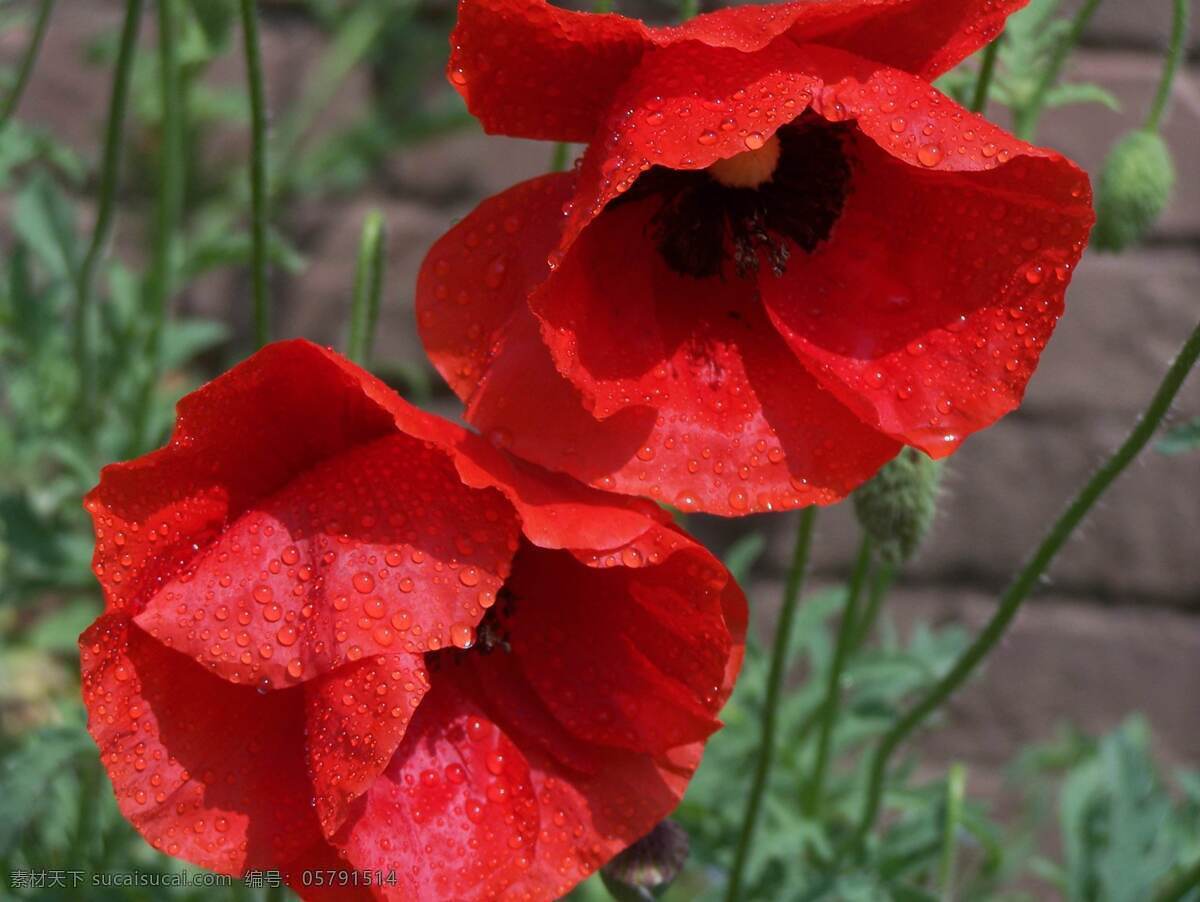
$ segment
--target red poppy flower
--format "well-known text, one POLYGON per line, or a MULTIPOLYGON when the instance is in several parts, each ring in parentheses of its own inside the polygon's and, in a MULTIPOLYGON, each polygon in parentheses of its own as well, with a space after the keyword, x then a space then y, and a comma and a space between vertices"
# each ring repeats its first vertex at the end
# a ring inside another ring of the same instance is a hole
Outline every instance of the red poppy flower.
POLYGON ((939 458, 1016 406, 1063 308, 1064 293, 1093 221, 1086 175, 1058 154, 1023 143, 941 95, 927 82, 994 38, 1021 0, 833 0, 725 9, 676 27, 652 28, 621 16, 572 13, 536 0, 461 0, 449 75, 488 132, 589 144, 574 172, 535 178, 486 201, 437 243, 422 269, 417 297, 420 328, 429 356, 469 407, 468 420, 522 457, 605 488, 725 515, 836 502, 906 444, 939 458))
POLYGON ((371 879, 378 897, 401 899, 548 899, 559 895, 656 824, 680 799, 741 661, 746 612, 743 594, 718 562, 647 503, 607 495, 509 458, 463 429, 412 408, 377 380, 336 355, 303 341, 275 344, 183 400, 170 444, 137 460, 108 467, 86 501, 96 530, 95 571, 105 592, 106 611, 81 638, 83 690, 90 726, 124 814, 156 848, 222 873, 278 868, 305 895, 367 895, 347 888, 371 879))

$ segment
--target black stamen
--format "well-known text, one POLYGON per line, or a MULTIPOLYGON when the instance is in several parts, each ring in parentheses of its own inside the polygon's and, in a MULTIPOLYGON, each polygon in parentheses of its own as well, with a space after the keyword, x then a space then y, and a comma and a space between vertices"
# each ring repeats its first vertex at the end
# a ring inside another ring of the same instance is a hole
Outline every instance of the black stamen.
POLYGON ((755 188, 731 187, 720 183, 707 172, 673 170, 655 166, 639 178, 627 193, 613 203, 625 203, 653 196, 661 197, 661 205, 650 221, 649 235, 668 265, 679 274, 697 278, 722 276, 727 259, 739 278, 756 276, 763 258, 777 277, 784 273, 791 251, 789 241, 809 254, 828 238, 840 216, 850 189, 852 172, 847 150, 851 125, 829 123, 810 111, 777 132, 780 142, 780 158, 771 178, 755 188))
POLYGON ((459 666, 466 660, 466 656, 474 653, 488 655, 496 651, 512 653, 511 637, 508 622, 515 612, 518 600, 508 586, 502 586, 496 596, 496 603, 486 611, 475 631, 475 643, 469 648, 448 647, 426 654, 426 666, 432 672, 439 671, 444 662, 453 662, 455 666, 459 666))

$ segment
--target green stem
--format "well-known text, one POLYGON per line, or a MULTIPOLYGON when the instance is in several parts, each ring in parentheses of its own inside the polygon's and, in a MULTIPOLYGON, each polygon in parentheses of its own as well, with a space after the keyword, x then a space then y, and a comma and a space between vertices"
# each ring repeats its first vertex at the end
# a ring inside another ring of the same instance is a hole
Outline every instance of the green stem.
POLYGON ((773 759, 776 724, 780 695, 798 601, 809 559, 817 507, 809 507, 801 511, 791 565, 787 577, 781 610, 775 628, 774 640, 762 713, 761 734, 757 760, 742 820, 741 829, 725 897, 728 902, 737 902, 741 897, 745 869, 773 759))
POLYGON ((1046 534, 1039 546, 1005 591, 993 616, 980 634, 958 659, 950 670, 908 713, 898 720, 880 741, 871 761, 868 784, 858 825, 842 851, 858 848, 872 827, 878 814, 890 757, 899 745, 932 713, 963 685, 986 656, 995 646, 1038 581, 1079 524, 1113 483, 1144 448, 1161 424, 1182 384, 1200 356, 1200 325, 1197 325, 1170 367, 1150 403, 1123 443, 1085 484, 1046 534))
POLYGON ((1174 11, 1172 33, 1162 75, 1145 126, 1146 131, 1157 131, 1169 100, 1174 80, 1184 54, 1184 47, 1188 30, 1189 0, 1174 0, 1174 11))
POLYGON ((377 211, 370 211, 364 223, 355 277, 348 348, 348 355, 351 360, 363 367, 369 366, 375 331, 381 301, 384 263, 383 246, 383 216, 377 211))
POLYGON ((133 452, 139 452, 147 440, 154 395, 160 373, 162 354, 162 338, 173 277, 175 245, 183 203, 184 185, 184 128, 182 102, 182 83, 178 55, 179 0, 157 0, 158 22, 162 138, 160 160, 161 167, 151 265, 147 282, 146 313, 149 323, 146 346, 149 371, 145 377, 136 412, 133 452))
POLYGON ((74 351, 80 377, 79 412, 80 425, 85 431, 93 416, 95 405, 95 362, 91 339, 91 302, 95 268, 105 251, 111 233, 124 139, 124 125, 133 65, 143 8, 143 0, 128 0, 122 29, 105 129, 105 139, 99 178, 96 219, 88 249, 76 275, 75 284, 76 298, 73 327, 74 351))
POLYGON ((994 73, 998 52, 1004 34, 1000 34, 984 49, 981 60, 981 67, 976 82, 970 108, 971 112, 982 113, 986 106, 994 73))
POLYGON ((680 0, 679 5, 679 16, 681 21, 688 21, 700 13, 700 0, 680 0))
POLYGON ((1057 44, 1046 67, 1042 71, 1029 102, 1023 107, 1017 110, 1015 116, 1015 134, 1024 141, 1032 141, 1049 91, 1056 84, 1070 52, 1078 44, 1083 32, 1099 5, 1100 0, 1087 0, 1077 12, 1066 35, 1057 44))
POLYGON ((557 142, 554 146, 552 153, 550 164, 550 170, 553 172, 561 172, 566 170, 570 151, 570 144, 567 142, 557 142))
POLYGON ((0 131, 2 131, 10 118, 19 106, 21 98, 28 84, 46 32, 54 5, 54 0, 43 0, 36 21, 32 37, 18 68, 16 79, 0 110, 0 131))
POLYGON ((267 130, 260 45, 255 0, 240 0, 242 26, 251 118, 251 163, 250 176, 252 200, 252 285, 256 344, 260 348, 268 342, 270 329, 268 298, 268 239, 267 232, 268 210, 267 145, 267 130))
POLYGON ((851 652, 855 651, 865 643, 870 636, 881 609, 882 603, 890 588, 895 576, 895 566, 887 563, 881 563, 876 568, 872 575, 867 607, 857 625, 851 646, 851 652))
POLYGON ((820 706, 821 712, 815 761, 811 777, 807 783, 802 809, 807 817, 814 819, 818 817, 821 806, 834 728, 839 717, 841 704, 841 686, 844 669, 860 627, 858 607, 872 560, 872 546, 869 537, 863 536, 851 577, 832 662, 828 673, 825 696, 820 706))
POLYGON ((95 801, 101 789, 98 767, 88 760, 79 765, 79 795, 76 819, 70 841, 70 854, 68 860, 80 867, 93 864, 91 849, 95 838, 99 833, 95 825, 96 813, 95 801))
POLYGON ((957 865, 958 832, 962 817, 966 783, 966 767, 961 763, 954 763, 950 768, 947 780, 945 804, 946 810, 942 842, 942 852, 939 870, 940 902, 954 902, 957 865))
POLYGON ((1154 898, 1154 902, 1181 902, 1190 891, 1200 887, 1200 859, 1198 861, 1163 888, 1154 898))
POLYGON ((156 231, 153 250, 149 312, 151 319, 150 349, 156 372, 161 358, 161 339, 173 276, 175 244, 183 202, 184 186, 184 130, 182 102, 182 82, 178 54, 179 0, 158 0, 162 144, 161 149, 161 180, 156 213, 156 231))

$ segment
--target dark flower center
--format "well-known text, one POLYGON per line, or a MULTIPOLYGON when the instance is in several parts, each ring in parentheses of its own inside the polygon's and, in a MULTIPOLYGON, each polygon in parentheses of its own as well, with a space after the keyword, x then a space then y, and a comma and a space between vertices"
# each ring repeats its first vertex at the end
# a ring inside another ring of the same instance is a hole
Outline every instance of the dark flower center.
POLYGON ((828 238, 841 214, 851 185, 852 171, 847 147, 852 125, 830 123, 808 111, 796 121, 780 129, 773 138, 746 153, 698 171, 651 167, 615 204, 657 196, 662 203, 649 224, 649 236, 670 268, 682 275, 699 278, 722 275, 726 261, 732 261, 739 278, 757 275, 763 258, 776 276, 784 274, 790 251, 789 242, 809 254, 828 238))
POLYGON ((512 653, 509 621, 515 611, 517 598, 506 585, 496 593, 496 603, 485 612, 484 616, 475 628, 469 645, 462 647, 451 646, 426 654, 426 664, 431 672, 436 672, 447 664, 461 665, 468 655, 480 654, 489 655, 495 652, 512 653))

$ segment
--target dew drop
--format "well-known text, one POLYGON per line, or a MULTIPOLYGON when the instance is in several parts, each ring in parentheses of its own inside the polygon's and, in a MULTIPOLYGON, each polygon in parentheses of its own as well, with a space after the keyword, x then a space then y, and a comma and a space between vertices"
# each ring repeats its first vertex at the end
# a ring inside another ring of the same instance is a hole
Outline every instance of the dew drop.
POLYGON ((459 622, 452 625, 450 631, 450 637, 453 644, 460 649, 467 649, 473 646, 475 642, 475 630, 468 624, 459 622))
POLYGON ((937 144, 928 144, 923 146, 918 150, 917 155, 918 160, 923 166, 930 167, 934 167, 941 161, 943 154, 941 147, 937 144))

